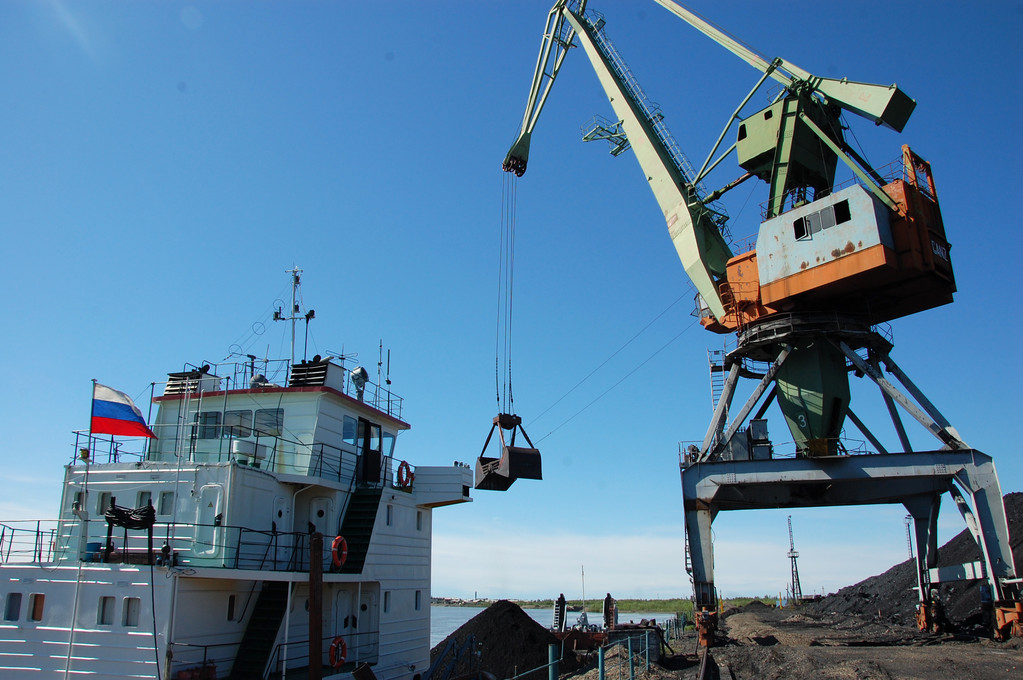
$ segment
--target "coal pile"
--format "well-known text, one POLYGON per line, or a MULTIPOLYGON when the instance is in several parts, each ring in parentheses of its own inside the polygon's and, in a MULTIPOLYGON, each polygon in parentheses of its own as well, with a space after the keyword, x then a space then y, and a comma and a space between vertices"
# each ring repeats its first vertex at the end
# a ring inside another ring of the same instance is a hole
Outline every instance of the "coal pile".
MULTIPOLYGON (((805 604, 807 610, 823 614, 832 613, 874 617, 897 624, 914 625, 918 596, 914 589, 917 585, 914 561, 907 560, 878 575, 842 589, 816 602, 805 604)), ((983 623, 978 582, 961 582, 940 585, 939 595, 953 628, 963 632, 972 632, 983 623)), ((1010 542, 1017 570, 1023 566, 1023 493, 1010 493, 1003 498, 1010 532, 1010 542)), ((939 549, 939 566, 948 566, 980 560, 980 551, 969 531, 965 529, 939 549)))
MULTIPOLYGON (((469 636, 474 636, 479 653, 478 666, 469 658, 461 660, 452 676, 471 673, 479 670, 491 673, 498 678, 509 678, 532 669, 541 669, 527 676, 525 680, 542 680, 546 678, 550 644, 557 644, 557 640, 553 634, 534 620, 514 603, 504 600, 499 600, 464 624, 436 646, 431 653, 431 664, 454 638, 456 648, 461 648, 469 636)), ((570 670, 561 663, 560 671, 570 670)))

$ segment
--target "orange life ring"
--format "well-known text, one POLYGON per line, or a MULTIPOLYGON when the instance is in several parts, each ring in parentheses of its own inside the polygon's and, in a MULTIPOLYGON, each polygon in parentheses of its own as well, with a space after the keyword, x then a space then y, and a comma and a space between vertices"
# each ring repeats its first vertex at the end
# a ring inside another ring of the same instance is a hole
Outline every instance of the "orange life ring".
POLYGON ((348 551, 348 547, 345 538, 339 535, 334 538, 332 545, 332 562, 335 568, 340 568, 346 562, 348 551))
POLYGON ((409 465, 406 461, 402 461, 398 467, 397 476, 398 486, 402 488, 407 488, 412 485, 414 478, 414 474, 411 470, 409 465))
POLYGON ((341 636, 337 636, 333 640, 329 648, 329 660, 330 666, 334 669, 339 669, 345 662, 347 655, 347 648, 346 643, 341 636))

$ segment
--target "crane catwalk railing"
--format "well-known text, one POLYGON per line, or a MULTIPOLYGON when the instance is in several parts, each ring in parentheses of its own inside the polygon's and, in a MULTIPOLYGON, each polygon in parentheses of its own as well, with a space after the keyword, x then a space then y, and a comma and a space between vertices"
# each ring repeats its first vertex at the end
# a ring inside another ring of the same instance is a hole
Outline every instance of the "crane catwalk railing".
MULTIPOLYGON (((699 198, 708 193, 702 182, 696 182, 697 173, 664 123, 664 117, 659 105, 649 100, 633 73, 604 31, 604 19, 598 12, 589 11, 581 17, 591 29, 596 46, 626 89, 626 95, 630 97, 654 131, 658 139, 687 183, 691 186, 699 198)), ((712 214, 712 219, 727 238, 726 224, 728 216, 723 206, 715 203, 709 203, 704 205, 712 214)))

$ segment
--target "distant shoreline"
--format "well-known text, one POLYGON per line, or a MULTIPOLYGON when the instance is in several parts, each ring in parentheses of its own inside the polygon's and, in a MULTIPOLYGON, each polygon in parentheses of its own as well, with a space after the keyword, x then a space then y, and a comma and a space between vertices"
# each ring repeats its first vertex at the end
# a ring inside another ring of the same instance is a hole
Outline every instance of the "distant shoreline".
MULTIPOLYGON (((619 613, 664 613, 668 614, 685 613, 693 613, 693 604, 691 600, 678 598, 672 599, 624 599, 616 599, 619 613)), ((477 607, 486 608, 498 600, 485 599, 465 600, 458 598, 434 597, 431 601, 432 606, 461 607, 477 607)), ((553 608, 554 600, 516 600, 509 600, 523 609, 542 609, 553 608)), ((766 596, 761 598, 746 597, 729 599, 724 603, 730 606, 741 606, 757 599, 770 603, 774 599, 766 596)), ((601 612, 603 607, 603 599, 585 601, 585 608, 589 613, 601 612)), ((566 604, 570 611, 581 611, 583 604, 582 600, 567 600, 566 604)))
MULTIPOLYGON (((680 598, 666 599, 635 599, 623 598, 617 600, 619 614, 693 614, 693 600, 680 598)), ((434 597, 431 601, 432 606, 473 606, 486 608, 498 600, 484 599, 467 600, 456 597, 434 597)), ((760 597, 730 597, 722 601, 722 606, 742 606, 754 600, 759 600, 766 603, 772 603, 775 599, 767 594, 760 597)), ((545 609, 554 607, 554 601, 550 599, 530 600, 510 600, 525 609, 545 609)), ((590 613, 598 613, 604 609, 604 598, 585 601, 586 609, 590 613)), ((582 610, 583 600, 567 600, 566 604, 571 611, 582 610)))

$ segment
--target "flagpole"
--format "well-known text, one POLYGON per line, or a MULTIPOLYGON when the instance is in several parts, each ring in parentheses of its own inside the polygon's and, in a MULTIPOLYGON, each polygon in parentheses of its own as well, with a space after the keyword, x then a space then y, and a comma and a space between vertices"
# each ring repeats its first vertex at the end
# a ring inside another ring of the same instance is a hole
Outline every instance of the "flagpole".
POLYGON ((85 498, 86 508, 88 499, 88 478, 89 466, 93 445, 92 439, 93 435, 92 430, 92 424, 95 413, 95 399, 97 379, 92 379, 92 394, 90 402, 90 411, 89 426, 86 447, 85 451, 79 451, 80 456, 86 466, 83 486, 83 490, 85 498))
MULTIPOLYGON (((148 411, 147 414, 147 428, 151 422, 153 401, 155 394, 155 382, 151 382, 151 393, 148 411)), ((144 448, 142 453, 144 461, 147 457, 150 443, 150 438, 146 436, 144 443, 144 448)))
POLYGON ((90 402, 90 413, 88 434, 86 448, 77 453, 85 465, 85 471, 83 484, 82 503, 76 514, 80 523, 80 527, 76 578, 68 642, 67 655, 65 661, 64 676, 65 680, 70 673, 76 627, 75 626, 79 601, 84 554, 83 549, 88 538, 88 482, 90 455, 92 444, 92 419, 95 407, 95 396, 97 380, 92 378, 92 394, 90 402))

